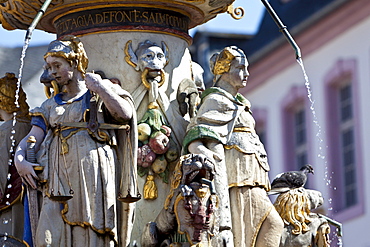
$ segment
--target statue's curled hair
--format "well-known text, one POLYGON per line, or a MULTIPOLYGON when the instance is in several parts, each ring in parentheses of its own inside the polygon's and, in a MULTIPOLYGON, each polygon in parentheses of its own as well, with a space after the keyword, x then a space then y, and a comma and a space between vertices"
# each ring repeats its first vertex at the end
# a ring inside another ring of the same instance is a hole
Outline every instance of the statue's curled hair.
POLYGON ((10 114, 17 112, 17 118, 21 118, 24 117, 29 118, 29 106, 26 101, 26 95, 22 88, 20 83, 18 87, 18 80, 13 73, 6 73, 5 77, 0 78, 0 109, 1 109, 10 114))
POLYGON ((283 193, 278 196, 274 204, 274 206, 286 225, 291 225, 293 228, 292 233, 297 235, 309 231, 308 224, 311 222, 309 214, 310 214, 310 209, 311 205, 307 194, 304 189, 299 188, 297 189, 293 189, 283 193))
POLYGON ((226 47, 220 52, 218 52, 212 55, 210 59, 210 66, 211 72, 215 75, 214 80, 214 82, 216 82, 222 74, 229 72, 233 59, 237 57, 246 57, 243 51, 239 48, 235 46, 228 46, 230 47, 226 47))
POLYGON ((72 35, 68 35, 63 38, 64 39, 52 41, 49 45, 47 52, 44 56, 45 60, 48 56, 52 56, 63 57, 72 67, 76 63, 78 71, 85 75, 88 64, 88 58, 82 43, 79 38, 72 35))

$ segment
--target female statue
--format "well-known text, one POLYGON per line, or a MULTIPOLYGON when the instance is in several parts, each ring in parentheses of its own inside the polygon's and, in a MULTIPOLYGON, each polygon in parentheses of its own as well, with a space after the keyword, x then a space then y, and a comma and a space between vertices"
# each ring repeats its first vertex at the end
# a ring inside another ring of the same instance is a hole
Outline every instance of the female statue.
POLYGON ((22 182, 17 172, 13 162, 14 149, 19 142, 29 131, 31 127, 29 113, 29 107, 26 101, 26 95, 22 88, 19 88, 18 97, 18 108, 16 104, 17 79, 13 73, 6 73, 6 77, 0 78, 0 121, 4 121, 0 127, 0 190, 0 235, 6 235, 21 240, 23 236, 23 206, 21 201, 22 189, 22 182), (13 119, 15 119, 15 123, 13 127, 13 119))
POLYGON ((117 203, 121 181, 129 184, 122 193, 130 193, 135 196, 136 169, 136 156, 137 150, 135 146, 137 137, 135 112, 132 97, 118 85, 108 80, 103 80, 100 75, 86 72, 88 64, 88 59, 82 44, 77 37, 67 36, 63 39, 51 42, 44 57, 49 72, 63 91, 43 102, 41 106, 32 110, 32 128, 28 135, 20 143, 16 152, 15 162, 18 171, 25 183, 36 189, 39 178, 31 167, 38 165, 26 161, 26 141, 29 136, 34 136, 36 140, 35 150, 37 154, 37 162, 45 168, 40 178, 43 195, 43 202, 36 233, 36 246, 56 245, 61 246, 127 246, 129 242, 130 230, 133 222, 132 215, 127 215, 128 209, 117 203), (127 124, 131 128, 124 128, 127 124))
MULTIPOLYGON (((283 229, 283 223, 266 193, 270 188, 270 183, 268 177, 269 166, 267 162, 267 157, 264 147, 255 131, 255 122, 251 112, 251 106, 248 100, 238 93, 239 89, 245 87, 249 74, 247 69, 248 63, 244 52, 235 46, 225 48, 219 53, 214 54, 211 58, 210 62, 215 82, 214 86, 202 92, 202 102, 196 116, 189 125, 187 134, 184 141, 185 150, 191 153, 203 154, 216 162, 215 188, 219 194, 221 190, 221 199, 227 194, 227 184, 229 193, 232 224, 232 231, 234 238, 234 246, 242 247, 257 246, 279 246, 280 237, 283 229), (227 180, 224 175, 223 170, 227 172, 227 180)), ((221 213, 221 219, 228 209, 227 200, 220 204, 225 209, 221 213)))

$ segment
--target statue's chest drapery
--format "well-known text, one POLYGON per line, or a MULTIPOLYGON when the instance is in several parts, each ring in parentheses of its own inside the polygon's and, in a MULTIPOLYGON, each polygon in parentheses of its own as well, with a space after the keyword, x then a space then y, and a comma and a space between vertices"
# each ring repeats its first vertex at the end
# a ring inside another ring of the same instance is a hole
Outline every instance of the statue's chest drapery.
POLYGON ((84 115, 85 109, 86 111, 86 106, 84 105, 82 100, 78 101, 76 101, 70 104, 55 104, 50 110, 50 125, 51 127, 55 127, 59 124, 63 122, 78 122, 83 121, 84 115))

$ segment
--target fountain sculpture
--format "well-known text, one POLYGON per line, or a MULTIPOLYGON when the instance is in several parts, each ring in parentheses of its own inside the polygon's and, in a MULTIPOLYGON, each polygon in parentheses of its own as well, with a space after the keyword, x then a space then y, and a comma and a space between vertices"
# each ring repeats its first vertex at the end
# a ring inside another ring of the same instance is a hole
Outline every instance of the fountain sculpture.
MULTIPOLYGON (((25 0, 0 0, 0 22, 7 30, 20 29, 27 30, 25 45, 30 41, 34 27, 57 35, 58 40, 51 44, 45 57, 47 64, 41 80, 47 89, 50 104, 52 97, 49 88, 53 87, 56 99, 70 94, 69 87, 53 83, 53 64, 60 53, 67 54, 75 47, 62 42, 81 42, 88 57, 89 65, 79 56, 74 58, 83 68, 80 72, 88 87, 95 91, 92 82, 118 84, 127 92, 126 96, 134 101, 133 119, 137 118, 138 138, 129 143, 132 163, 126 167, 139 166, 124 173, 118 169, 116 179, 134 182, 122 186, 116 202, 111 204, 126 214, 117 220, 118 232, 113 225, 103 229, 97 229, 89 222, 69 221, 68 206, 72 211, 74 190, 68 177, 46 177, 48 166, 40 177, 64 188, 53 192, 53 187, 46 187, 44 192, 51 200, 58 201, 64 206, 62 219, 67 224, 80 226, 84 228, 91 226, 92 231, 110 235, 101 242, 104 246, 112 243, 116 245, 163 246, 252 246, 258 244, 266 246, 279 246, 280 234, 283 230, 283 222, 266 195, 270 187, 267 175, 269 169, 264 149, 254 131, 253 121, 248 122, 248 126, 241 126, 232 132, 233 124, 220 127, 220 133, 228 132, 216 143, 211 143, 208 152, 203 152, 200 146, 194 147, 194 140, 202 140, 206 137, 197 131, 203 116, 197 114, 200 92, 205 89, 201 78, 202 70, 192 60, 188 48, 192 41, 187 30, 209 21, 220 13, 227 12, 237 19, 244 12, 232 6, 233 0, 216 0, 140 1, 120 0, 108 1, 64 0, 29 1, 25 0), (233 157, 223 154, 235 151, 246 157, 259 177, 248 178, 247 173, 239 174, 228 166, 233 157), (266 207, 253 213, 253 219, 249 219, 247 212, 256 208, 252 206, 242 209, 229 202, 228 183, 225 179, 226 175, 235 180, 231 187, 233 201, 240 191, 246 197, 239 202, 263 203, 266 207), (248 146, 242 139, 256 141, 256 147, 248 146), (242 220, 236 213, 240 211, 246 213, 242 220), (248 231, 247 238, 243 238, 243 227, 248 231), (250 220, 254 221, 252 228, 246 225, 250 220), (249 150, 239 151, 240 146, 249 150), (136 172, 138 173, 136 189, 136 172), (85 73, 89 71, 105 71, 85 73)), ((237 122, 249 114, 250 105, 248 101, 236 94, 237 89, 245 85, 248 76, 246 59, 241 49, 231 47, 211 59, 216 81, 227 81, 231 85, 225 87, 217 85, 201 97, 223 94, 226 100, 234 107, 230 114, 244 112, 237 122), (241 67, 244 72, 239 86, 231 87, 241 67)), ((72 121, 56 126, 54 132, 61 137, 60 155, 69 154, 68 138, 58 133, 71 128, 85 128, 100 143, 101 129, 114 128, 98 121, 103 109, 93 92, 87 117, 76 123, 72 121)), ((77 244, 69 242, 72 237, 53 238, 56 234, 49 231, 53 226, 45 224, 40 227, 33 242, 35 246, 52 245, 60 239, 65 247, 77 244)), ((301 58, 300 50, 284 27, 285 35, 296 51, 296 57, 301 58)), ((279 26, 283 25, 266 1, 263 1, 279 26)), ((40 219, 44 220, 48 213, 59 211, 49 207, 49 212, 42 211, 40 219)), ((37 162, 41 163, 48 153, 37 153, 37 162)), ((73 236, 79 232, 66 232, 65 236, 73 236)), ((36 188, 36 183, 26 180, 30 186, 36 188)), ((217 139, 217 132, 209 133, 213 138, 217 139)), ((43 207, 48 207, 48 199, 43 201, 43 207)), ((125 129, 136 130, 135 125, 125 129)), ((45 140, 43 146, 48 145, 50 140, 45 140)), ((41 114, 38 108, 33 115, 41 114)), ((21 164, 18 172, 23 173, 21 164)))
MULTIPOLYGON (((0 134, 2 142, 0 147, 1 153, 0 157, 1 161, 0 172, 1 176, 0 199, 0 216, 1 220, 0 229, 0 234, 7 234, 9 238, 13 238, 12 241, 17 241, 23 239, 23 223, 24 219, 23 210, 23 206, 21 198, 23 191, 21 179, 17 172, 13 162, 14 150, 19 141, 27 134, 30 129, 30 117, 28 113, 29 107, 26 101, 26 95, 21 87, 18 92, 19 99, 17 101, 19 106, 16 105, 17 85, 17 79, 13 73, 7 73, 4 78, 0 78, 0 119, 5 122, 0 126, 0 134), (17 122, 13 125, 13 119, 17 122), (13 139, 9 138, 13 135, 13 139)), ((1 239, 0 243, 4 243, 1 239)))

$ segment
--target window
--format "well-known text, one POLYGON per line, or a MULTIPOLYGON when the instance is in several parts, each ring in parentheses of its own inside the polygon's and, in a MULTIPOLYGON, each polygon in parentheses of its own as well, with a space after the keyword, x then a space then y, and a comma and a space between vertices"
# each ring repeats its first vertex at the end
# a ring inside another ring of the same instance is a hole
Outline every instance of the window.
POLYGON ((354 124, 352 110, 352 101, 353 101, 351 89, 351 83, 338 89, 339 99, 339 110, 340 114, 339 119, 339 132, 341 139, 340 143, 341 163, 343 174, 343 178, 341 187, 344 188, 343 200, 341 208, 347 208, 356 204, 357 202, 357 192, 356 169, 355 154, 354 131, 354 124))
POLYGON ((331 197, 333 200, 332 206, 336 218, 343 221, 363 213, 363 200, 360 195, 362 194, 361 166, 362 162, 360 161, 361 147, 359 144, 358 135, 360 121, 357 112, 357 99, 356 62, 353 60, 342 60, 337 62, 329 72, 325 81, 326 89, 327 120, 328 158, 330 170, 333 174, 332 179, 332 184, 330 189, 331 197))
MULTIPOLYGON (((308 119, 309 113, 306 109, 307 99, 307 91, 305 86, 294 86, 289 90, 282 103, 282 107, 284 143, 285 171, 299 170, 303 166, 309 163, 309 151, 310 143, 307 134, 308 126, 310 125, 308 119)), ((312 187, 312 182, 309 175, 308 180, 305 187, 308 188, 312 187)))
POLYGON ((294 156, 295 154, 295 170, 298 170, 303 166, 307 164, 307 147, 306 126, 306 121, 304 105, 302 105, 301 108, 294 113, 294 126, 293 131, 295 135, 294 156))

